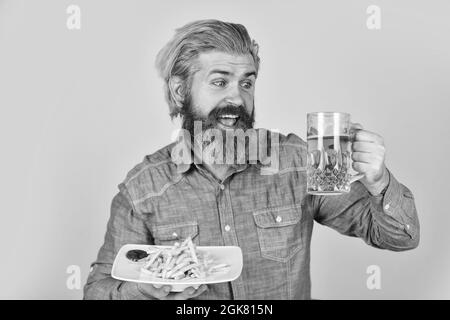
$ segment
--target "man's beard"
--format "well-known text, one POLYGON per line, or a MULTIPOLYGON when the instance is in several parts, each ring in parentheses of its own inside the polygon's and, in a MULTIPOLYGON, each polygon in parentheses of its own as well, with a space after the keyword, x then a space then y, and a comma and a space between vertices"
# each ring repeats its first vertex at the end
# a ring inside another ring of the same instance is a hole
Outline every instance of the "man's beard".
POLYGON ((205 117, 198 114, 192 104, 189 96, 181 113, 182 117, 182 128, 189 132, 191 139, 191 145, 194 151, 198 150, 199 145, 202 152, 200 155, 202 160, 208 163, 225 164, 248 163, 249 159, 249 145, 250 139, 244 139, 246 146, 238 146, 239 139, 233 138, 233 143, 227 142, 227 131, 230 135, 240 129, 244 132, 253 128, 254 122, 254 107, 250 115, 243 105, 236 106, 231 104, 223 106, 217 106, 205 117), (220 128, 219 123, 219 118, 224 115, 234 115, 238 117, 233 127, 228 129, 220 128), (214 133, 221 132, 222 142, 216 140, 214 133), (201 124, 201 133, 194 129, 201 124), (213 154, 209 153, 205 156, 206 150, 214 150, 213 154), (238 151, 244 151, 244 154, 238 154, 238 151), (222 150, 216 154, 217 150, 222 150))

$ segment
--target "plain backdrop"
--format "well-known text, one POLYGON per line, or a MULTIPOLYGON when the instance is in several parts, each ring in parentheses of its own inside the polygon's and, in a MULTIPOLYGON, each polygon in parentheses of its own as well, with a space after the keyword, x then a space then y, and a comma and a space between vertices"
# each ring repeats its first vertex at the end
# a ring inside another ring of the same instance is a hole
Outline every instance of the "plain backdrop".
POLYGON ((448 211, 449 155, 450 85, 449 1, 376 0, 328 1, 205 1, 110 1, 65 0, 45 1, 0 0, 0 204, 1 208, 0 251, 0 298, 80 299, 89 268, 103 242, 111 201, 126 173, 145 156, 171 142, 171 137, 178 124, 170 122, 160 80, 154 68, 156 53, 172 36, 175 28, 197 19, 212 18, 244 24, 260 46, 261 68, 256 87, 256 126, 293 133, 305 138, 306 112, 325 110, 350 112, 353 120, 384 137, 387 149, 386 163, 398 180, 413 190, 421 224, 421 244, 416 250, 398 253, 368 247, 362 240, 343 236, 328 228, 315 224, 312 245, 312 297, 318 299, 450 299, 450 215, 448 211), (71 3, 81 8, 81 30, 68 30, 66 9, 71 3), (376 4, 381 10, 381 30, 368 30, 366 8, 376 4), (367 267, 377 265, 381 273, 381 289, 369 290, 366 284, 368 276, 367 267), (69 278, 79 268, 81 278, 80 288, 67 285, 69 278))

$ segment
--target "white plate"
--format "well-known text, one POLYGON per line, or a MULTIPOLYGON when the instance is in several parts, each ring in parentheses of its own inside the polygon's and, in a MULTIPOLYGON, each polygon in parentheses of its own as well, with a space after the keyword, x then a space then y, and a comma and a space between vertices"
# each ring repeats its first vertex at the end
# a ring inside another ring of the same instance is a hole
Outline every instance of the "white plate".
POLYGON ((165 285, 172 285, 172 292, 180 292, 190 286, 197 288, 202 284, 208 284, 228 282, 235 280, 240 276, 243 265, 243 259, 240 247, 234 246, 196 246, 197 250, 203 253, 208 252, 214 260, 213 264, 220 264, 224 263, 231 266, 226 272, 221 272, 209 275, 201 280, 196 278, 180 280, 157 278, 141 272, 141 267, 144 262, 133 262, 126 258, 126 253, 130 250, 138 249, 146 251, 152 248, 171 248, 171 246, 160 246, 132 244, 126 244, 120 249, 116 257, 113 265, 111 274, 113 278, 124 281, 144 283, 152 284, 158 287, 165 285))

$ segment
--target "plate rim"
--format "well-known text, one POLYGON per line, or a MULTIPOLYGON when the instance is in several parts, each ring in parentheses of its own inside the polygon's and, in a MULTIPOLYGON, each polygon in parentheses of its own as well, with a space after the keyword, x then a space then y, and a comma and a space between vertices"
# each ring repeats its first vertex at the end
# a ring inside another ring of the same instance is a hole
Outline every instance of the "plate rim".
POLYGON ((242 249, 238 246, 196 246, 197 249, 202 250, 209 250, 206 248, 212 248, 220 250, 223 249, 232 249, 239 250, 239 262, 240 267, 237 275, 230 278, 218 280, 214 280, 190 279, 186 280, 164 279, 154 281, 152 280, 148 280, 128 279, 117 275, 117 270, 118 261, 121 255, 123 255, 122 252, 126 250, 126 247, 133 247, 137 248, 142 247, 151 248, 149 247, 162 248, 169 248, 174 247, 169 245, 161 245, 139 244, 124 244, 119 250, 115 257, 111 271, 111 277, 117 280, 129 282, 152 284, 161 285, 192 285, 211 284, 229 282, 233 281, 240 277, 243 269, 243 258, 242 249))

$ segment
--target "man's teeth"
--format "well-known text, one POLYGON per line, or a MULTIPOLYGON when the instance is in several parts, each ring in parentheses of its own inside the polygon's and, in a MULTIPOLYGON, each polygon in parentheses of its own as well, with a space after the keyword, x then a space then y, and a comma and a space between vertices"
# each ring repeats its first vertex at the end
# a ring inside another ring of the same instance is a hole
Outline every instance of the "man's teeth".
POLYGON ((226 126, 230 126, 230 127, 235 125, 239 117, 235 115, 222 115, 224 116, 220 116, 218 120, 220 123, 226 126))
POLYGON ((219 117, 222 118, 230 118, 235 119, 239 117, 236 115, 223 115, 219 117))

